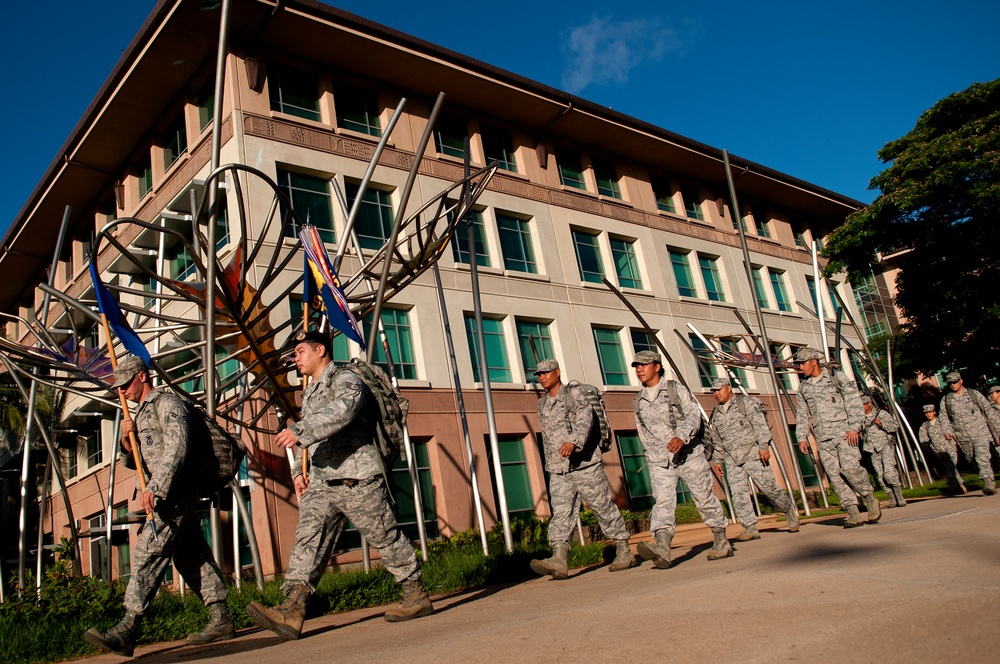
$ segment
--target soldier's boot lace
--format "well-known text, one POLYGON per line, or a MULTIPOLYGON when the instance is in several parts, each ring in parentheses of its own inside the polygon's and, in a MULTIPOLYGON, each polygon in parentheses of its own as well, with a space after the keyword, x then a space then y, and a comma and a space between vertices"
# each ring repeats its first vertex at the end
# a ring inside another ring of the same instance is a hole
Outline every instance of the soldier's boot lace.
POLYGON ((983 495, 995 495, 997 492, 997 487, 994 477, 989 477, 985 479, 984 484, 982 491, 983 495))
POLYGON ((848 505, 843 507, 847 512, 848 516, 843 525, 844 528, 853 528, 861 526, 865 524, 864 520, 861 516, 857 505, 848 505))
POLYGON ((247 614, 255 624, 263 628, 274 632, 280 636, 290 640, 296 640, 300 637, 308 602, 311 592, 309 588, 303 584, 297 584, 291 588, 285 603, 275 608, 266 607, 257 602, 251 602, 246 608, 247 614))
POLYGON ((121 622, 109 629, 107 633, 102 633, 95 629, 88 630, 84 635, 85 640, 92 645, 102 650, 111 652, 128 657, 133 656, 134 649, 140 622, 142 615, 127 610, 121 622))
POLYGON ((759 540, 761 536, 757 527, 756 524, 752 524, 744 528, 744 531, 737 536, 737 541, 744 542, 755 540, 759 540))
POLYGON ((881 510, 879 501, 873 492, 864 497, 864 500, 867 507, 867 519, 868 523, 875 523, 879 521, 881 517, 881 510))
POLYGON ((789 532, 794 533, 798 532, 800 528, 800 521, 797 509, 794 502, 786 514, 789 532))
POLYGON ((712 529, 714 544, 713 548, 707 553, 707 560, 718 560, 734 556, 734 551, 727 538, 725 527, 714 527, 712 529))
POLYGON ((186 642, 190 645, 200 645, 235 638, 235 625, 225 602, 216 602, 209 605, 210 619, 204 630, 199 633, 193 633, 188 636, 186 642))
POLYGON ((622 571, 640 565, 641 561, 636 559, 629 547, 629 543, 626 538, 621 540, 615 540, 616 552, 615 558, 609 567, 610 572, 622 571))
POLYGON ((384 619, 389 622, 400 622, 418 618, 432 614, 434 609, 430 599, 419 579, 403 581, 403 598, 400 604, 384 613, 384 619))
POLYGON ((547 575, 557 580, 563 580, 568 578, 568 561, 569 545, 564 542, 557 542, 552 544, 552 557, 540 560, 532 560, 529 567, 536 573, 543 576, 547 575))
POLYGON ((902 486, 895 486, 891 488, 895 498, 897 508, 898 507, 903 507, 907 504, 902 492, 902 486))
POLYGON ((650 544, 642 542, 637 545, 637 551, 640 557, 653 563, 654 567, 661 569, 668 569, 671 565, 671 548, 672 536, 667 530, 659 530, 654 533, 654 543, 650 544))

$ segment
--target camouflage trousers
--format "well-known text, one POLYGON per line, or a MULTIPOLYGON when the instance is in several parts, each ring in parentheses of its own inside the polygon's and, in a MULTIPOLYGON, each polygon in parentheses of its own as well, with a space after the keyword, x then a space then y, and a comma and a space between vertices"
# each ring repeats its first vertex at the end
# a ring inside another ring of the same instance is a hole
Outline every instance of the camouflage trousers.
POLYGON ((941 469, 942 473, 946 480, 948 486, 953 489, 964 486, 964 481, 957 469, 958 454, 955 446, 953 445, 948 451, 942 451, 934 450, 941 469))
POLYGON ((683 479, 691 493, 695 504, 705 524, 711 528, 726 527, 728 522, 720 502, 713 492, 713 472, 701 450, 689 455, 687 460, 679 466, 664 467, 655 465, 649 465, 650 475, 655 504, 651 512, 651 533, 664 530, 672 537, 676 529, 677 486, 679 479, 683 479))
POLYGON ((172 561, 187 585, 206 605, 226 601, 227 589, 210 548, 204 537, 199 517, 195 511, 196 503, 192 502, 184 506, 168 506, 161 501, 154 510, 157 538, 153 539, 152 530, 149 523, 144 524, 142 533, 131 555, 131 573, 125 593, 123 602, 126 609, 142 615, 148 608, 163 580, 165 574, 172 561))
POLYGON ((871 494, 873 490, 866 470, 862 467, 860 446, 851 446, 844 438, 839 441, 834 440, 818 442, 820 461, 843 507, 858 505, 858 497, 865 497, 871 494))
POLYGON ((974 463, 978 468, 980 478, 985 482, 994 478, 991 462, 991 452, 990 448, 992 441, 990 437, 985 437, 973 440, 961 439, 958 440, 958 444, 967 460, 974 463))
POLYGON ((901 486, 898 462, 896 456, 896 447, 891 442, 883 447, 880 451, 874 451, 870 454, 872 463, 880 482, 885 489, 892 487, 901 486))
POLYGON ((417 580, 420 575, 420 567, 413 547, 397 524, 390 505, 384 478, 380 475, 362 480, 343 480, 330 483, 316 479, 311 481, 300 502, 296 539, 292 549, 282 589, 287 594, 293 586, 304 584, 314 590, 328 565, 329 559, 348 519, 371 546, 377 550, 385 567, 399 583, 408 579, 417 580))
POLYGON ((747 528, 757 523, 757 519, 752 502, 749 480, 752 479, 757 488, 761 491, 776 508, 785 513, 789 512, 792 508, 792 503, 787 493, 778 488, 773 474, 770 468, 765 466, 759 459, 753 459, 739 466, 727 460, 726 466, 733 503, 733 510, 740 524, 747 528))
POLYGON ((568 541, 572 534, 579 508, 579 499, 584 500, 593 512, 601 529, 605 536, 614 540, 628 539, 629 535, 619 509, 614 502, 610 486, 602 464, 598 463, 585 468, 564 473, 554 473, 550 475, 549 495, 552 514, 548 528, 548 536, 550 544, 568 541))

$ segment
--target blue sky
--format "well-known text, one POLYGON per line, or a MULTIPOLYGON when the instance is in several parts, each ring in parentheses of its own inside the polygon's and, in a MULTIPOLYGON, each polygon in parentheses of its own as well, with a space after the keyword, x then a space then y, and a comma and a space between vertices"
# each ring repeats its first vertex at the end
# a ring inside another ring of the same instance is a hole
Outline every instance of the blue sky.
MULTIPOLYGON (((875 154, 883 144, 908 132, 923 111, 941 98, 977 82, 1000 78, 1000 3, 988 0, 839 2, 823 3, 674 2, 638 0, 620 4, 594 1, 477 3, 384 0, 364 3, 348 1, 332 4, 383 24, 538 81, 865 202, 875 198, 867 183, 882 167, 875 154)), ((0 106, 0 125, 7 128, 0 178, 0 231, 6 230, 155 3, 151 0, 55 0, 43 3, 6 2, 0 27, 0 69, 9 101, 0 106)))

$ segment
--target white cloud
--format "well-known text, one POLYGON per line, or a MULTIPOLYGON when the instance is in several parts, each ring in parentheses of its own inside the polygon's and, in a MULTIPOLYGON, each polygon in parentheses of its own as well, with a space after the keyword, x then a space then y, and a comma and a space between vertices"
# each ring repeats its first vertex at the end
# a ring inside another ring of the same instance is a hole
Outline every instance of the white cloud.
POLYGON ((570 93, 577 94, 591 84, 622 83, 627 81, 630 70, 646 61, 658 61, 668 54, 683 52, 684 40, 679 31, 659 17, 634 19, 622 21, 594 16, 588 23, 572 28, 564 39, 564 49, 568 62, 562 77, 562 87, 570 93))

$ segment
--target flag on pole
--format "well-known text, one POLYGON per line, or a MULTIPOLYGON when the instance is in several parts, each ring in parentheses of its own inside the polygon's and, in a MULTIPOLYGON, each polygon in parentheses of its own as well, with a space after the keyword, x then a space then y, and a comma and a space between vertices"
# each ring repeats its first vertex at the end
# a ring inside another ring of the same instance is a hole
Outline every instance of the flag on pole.
POLYGON ((311 275, 321 295, 326 315, 331 327, 338 329, 348 337, 359 344, 364 351, 365 343, 358 323, 350 309, 324 245, 315 227, 307 224, 303 226, 299 234, 305 252, 306 264, 305 284, 303 295, 304 303, 309 295, 309 276, 311 275))
POLYGON ((90 271, 96 296, 99 311, 106 319, 110 327, 126 349, 132 354, 143 359, 147 366, 151 366, 151 358, 144 344, 126 320, 115 298, 101 280, 98 274, 95 263, 91 259, 90 266, 90 271))

